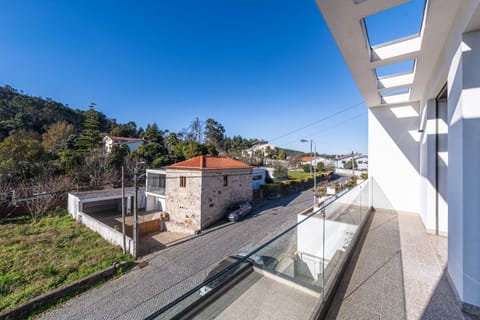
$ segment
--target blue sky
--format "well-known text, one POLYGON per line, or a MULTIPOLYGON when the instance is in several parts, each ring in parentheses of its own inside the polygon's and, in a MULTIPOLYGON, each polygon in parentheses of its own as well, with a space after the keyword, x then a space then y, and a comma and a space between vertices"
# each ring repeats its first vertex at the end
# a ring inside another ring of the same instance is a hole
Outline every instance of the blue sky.
POLYGON ((307 151, 309 146, 299 143, 300 139, 315 139, 318 152, 345 153, 353 150, 367 153, 367 110, 365 105, 359 105, 326 120, 322 119, 363 101, 314 0, 254 0, 232 1, 219 0, 147 1, 34 1, 2 1, 0 17, 0 85, 8 84, 31 95, 48 97, 76 108, 85 109, 91 101, 96 101, 98 110, 120 122, 135 121, 139 127, 156 121, 160 128, 178 131, 186 127, 196 116, 203 120, 212 117, 224 125, 229 136, 239 134, 245 137, 267 139, 282 147, 307 151), (289 132, 313 123, 306 128, 285 136, 289 132))

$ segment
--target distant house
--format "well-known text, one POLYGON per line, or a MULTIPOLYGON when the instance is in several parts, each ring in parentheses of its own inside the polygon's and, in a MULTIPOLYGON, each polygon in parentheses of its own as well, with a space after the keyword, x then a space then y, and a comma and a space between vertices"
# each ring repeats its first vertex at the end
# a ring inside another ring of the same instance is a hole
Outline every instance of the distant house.
POLYGON ((127 145, 129 148, 129 152, 133 152, 139 147, 145 143, 145 140, 143 139, 138 138, 120 137, 106 135, 103 139, 104 147, 105 152, 109 153, 112 151, 113 145, 127 145))
POLYGON ((368 155, 361 155, 359 156, 354 158, 356 162, 356 169, 359 170, 368 170, 368 155))
MULTIPOLYGON (((200 156, 165 167, 165 210, 169 215, 171 221, 184 225, 193 232, 202 229, 225 217, 226 209, 233 203, 252 200, 252 167, 242 162, 226 157, 200 156)), ((148 197, 152 194, 147 193, 148 197)))
MULTIPOLYGON (((354 154, 353 157, 356 163, 355 169, 360 170, 368 170, 368 155, 354 154)), ((335 168, 343 169, 348 162, 352 160, 352 156, 351 154, 349 155, 337 156, 335 159, 335 168)))
POLYGON ((267 144, 261 144, 255 145, 252 147, 248 149, 242 151, 242 155, 245 157, 254 157, 256 153, 259 150, 261 152, 262 156, 266 156, 273 155, 275 152, 276 147, 275 145, 266 143, 267 144))
POLYGON ((346 163, 352 159, 352 155, 351 154, 349 155, 345 155, 337 156, 335 159, 335 168, 341 169, 345 168, 346 163))
POLYGON ((324 163, 325 166, 326 164, 327 159, 324 158, 319 156, 315 158, 311 156, 305 156, 307 157, 303 157, 300 159, 300 163, 302 166, 308 164, 312 164, 312 160, 313 160, 313 164, 315 165, 321 162, 324 163))

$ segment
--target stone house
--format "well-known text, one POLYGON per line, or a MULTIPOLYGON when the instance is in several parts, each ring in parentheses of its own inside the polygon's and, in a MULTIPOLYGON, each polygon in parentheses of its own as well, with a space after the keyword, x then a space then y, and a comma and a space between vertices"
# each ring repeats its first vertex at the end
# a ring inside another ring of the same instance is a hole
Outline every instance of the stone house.
POLYGON ((191 231, 195 231, 203 229, 224 217, 227 209, 233 203, 252 200, 252 167, 239 161, 227 157, 199 156, 194 158, 165 167, 166 176, 165 191, 165 206, 171 222, 182 224, 191 231))

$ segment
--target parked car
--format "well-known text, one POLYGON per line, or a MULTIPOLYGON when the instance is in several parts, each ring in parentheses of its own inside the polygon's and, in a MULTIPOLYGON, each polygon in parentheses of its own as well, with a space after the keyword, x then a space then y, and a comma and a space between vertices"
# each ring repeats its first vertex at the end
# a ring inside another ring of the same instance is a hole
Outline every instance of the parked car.
POLYGON ((243 218, 245 216, 251 211, 252 207, 249 202, 240 202, 242 203, 237 203, 230 206, 227 210, 227 219, 233 222, 237 222, 243 218))

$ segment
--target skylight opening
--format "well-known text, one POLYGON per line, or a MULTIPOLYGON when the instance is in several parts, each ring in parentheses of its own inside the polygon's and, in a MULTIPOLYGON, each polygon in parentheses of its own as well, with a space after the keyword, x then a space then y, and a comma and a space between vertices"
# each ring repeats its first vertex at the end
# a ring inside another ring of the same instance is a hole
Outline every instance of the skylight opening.
POLYGON ((409 93, 410 89, 411 88, 406 87, 404 88, 400 88, 392 90, 389 90, 381 92, 381 96, 383 97, 397 95, 402 94, 409 93))
POLYGON ((426 0, 412 0, 406 3, 364 18, 364 21, 369 41, 371 47, 381 44, 383 44, 418 35, 420 35, 422 26, 426 0))
POLYGON ((376 74, 379 79, 383 77, 395 75, 399 74, 412 73, 414 70, 415 60, 411 59, 413 60, 409 60, 398 63, 386 65, 384 66, 375 68, 375 70, 376 74))

